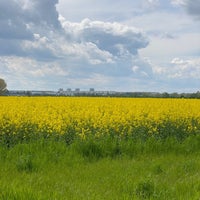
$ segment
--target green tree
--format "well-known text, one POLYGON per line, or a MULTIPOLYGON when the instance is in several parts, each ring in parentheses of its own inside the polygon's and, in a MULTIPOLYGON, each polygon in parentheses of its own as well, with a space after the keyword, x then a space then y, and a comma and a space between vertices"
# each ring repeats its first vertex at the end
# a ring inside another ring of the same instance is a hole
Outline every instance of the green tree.
POLYGON ((0 95, 2 95, 6 93, 7 89, 7 85, 5 81, 5 80, 0 78, 0 95))

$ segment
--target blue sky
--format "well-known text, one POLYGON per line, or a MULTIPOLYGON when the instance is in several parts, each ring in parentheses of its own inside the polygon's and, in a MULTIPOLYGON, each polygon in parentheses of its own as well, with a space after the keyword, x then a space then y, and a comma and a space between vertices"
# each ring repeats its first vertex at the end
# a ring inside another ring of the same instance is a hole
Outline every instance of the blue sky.
POLYGON ((200 90, 200 0, 103 0, 99 1, 91 0, 10 0, 0 0, 0 77, 6 80, 9 89, 36 90, 54 90, 72 88, 79 88, 85 91, 92 87, 96 90, 135 91, 170 92, 195 92, 200 90))

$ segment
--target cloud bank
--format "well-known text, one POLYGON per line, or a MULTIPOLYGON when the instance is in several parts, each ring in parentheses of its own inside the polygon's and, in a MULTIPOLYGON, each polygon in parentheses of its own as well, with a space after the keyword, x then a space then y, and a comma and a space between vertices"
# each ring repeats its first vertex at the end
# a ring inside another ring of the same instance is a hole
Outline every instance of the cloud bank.
POLYGON ((177 5, 179 5, 185 8, 185 9, 188 13, 188 14, 192 15, 198 19, 199 21, 200 19, 200 0, 172 0, 172 4, 177 5))
MULTIPOLYGON (((174 59, 166 66, 156 66, 149 59, 142 57, 140 53, 142 49, 148 48, 152 42, 146 34, 141 29, 135 28, 134 24, 105 20, 97 20, 85 18, 78 22, 73 22, 62 16, 57 9, 58 0, 11 0, 7 1, 0 1, 0 76, 6 80, 8 84, 8 89, 51 89, 56 90, 61 87, 65 88, 72 87, 72 88, 79 87, 85 89, 92 87, 99 89, 132 91, 135 90, 150 91, 160 89, 162 90, 162 85, 166 86, 170 80, 185 80, 192 79, 199 80, 199 61, 194 59, 188 60, 181 58, 174 59)), ((121 1, 114 5, 116 8, 123 7, 130 15, 132 12, 130 6, 134 7, 138 6, 135 13, 144 15, 145 10, 153 14, 161 5, 161 1, 157 0, 143 0, 141 1, 128 1, 128 6, 121 1)), ((189 14, 199 17, 199 0, 190 1, 184 0, 174 0, 173 4, 183 6, 189 14)), ((176 40, 176 37, 166 31, 165 33, 159 33, 160 40, 165 41, 176 40)), ((159 49, 155 48, 152 53, 155 55, 159 54, 159 49)), ((106 2, 99 2, 103 7, 108 6, 106 2)), ((148 25, 150 20, 149 15, 144 24, 148 25)), ((79 6, 83 4, 75 2, 79 6)), ((143 24, 139 21, 139 25, 143 24)))
MULTIPOLYGON (((9 77, 14 73, 16 78, 22 80, 25 76, 27 82, 35 80, 45 80, 49 88, 48 82, 57 79, 59 83, 62 78, 60 85, 68 80, 73 80, 84 79, 91 80, 91 77, 107 77, 110 81, 115 77, 127 77, 131 78, 152 77, 151 66, 139 57, 138 50, 147 46, 149 41, 145 34, 140 30, 133 27, 114 22, 93 21, 88 19, 84 19, 79 23, 73 23, 60 16, 56 9, 57 0, 51 1, 46 0, 44 1, 37 0, 33 1, 29 0, 22 0, 18 1, 13 0, 1 2, 0 7, 0 24, 2 28, 0 34, 0 44, 2 47, 0 51, 1 59, 1 68, 5 68, 0 72, 9 77), (9 19, 5 16, 11 16, 9 19)), ((88 85, 92 82, 89 80, 88 85)))

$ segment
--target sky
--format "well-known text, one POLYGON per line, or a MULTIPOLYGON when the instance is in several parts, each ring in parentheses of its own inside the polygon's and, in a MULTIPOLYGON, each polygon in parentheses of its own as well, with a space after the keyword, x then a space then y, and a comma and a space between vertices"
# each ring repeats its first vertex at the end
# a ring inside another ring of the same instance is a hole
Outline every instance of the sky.
POLYGON ((0 77, 6 81, 8 90, 55 90, 68 88, 86 90, 93 88, 97 90, 156 92, 193 92, 200 91, 200 0, 103 0, 99 1, 91 0, 0 0, 0 77))

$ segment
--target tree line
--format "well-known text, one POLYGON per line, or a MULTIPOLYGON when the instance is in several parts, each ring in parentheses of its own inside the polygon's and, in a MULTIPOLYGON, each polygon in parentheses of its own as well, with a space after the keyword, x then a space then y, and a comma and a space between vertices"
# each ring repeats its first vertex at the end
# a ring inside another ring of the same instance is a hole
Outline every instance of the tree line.
MULTIPOLYGON (((154 92, 118 92, 110 93, 102 95, 101 93, 96 92, 88 94, 89 93, 82 93, 80 92, 74 95, 75 96, 93 96, 97 97, 100 96, 119 97, 126 97, 145 98, 193 98, 200 99, 200 91, 198 91, 194 93, 175 93, 177 92, 172 93, 162 92, 164 93, 154 92)), ((9 92, 7 89, 7 85, 5 81, 5 80, 0 78, 0 95, 9 96, 9 92)), ((23 96, 33 96, 30 91, 27 91, 23 93, 23 96)), ((48 96, 52 96, 50 95, 45 95, 48 96)))

